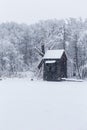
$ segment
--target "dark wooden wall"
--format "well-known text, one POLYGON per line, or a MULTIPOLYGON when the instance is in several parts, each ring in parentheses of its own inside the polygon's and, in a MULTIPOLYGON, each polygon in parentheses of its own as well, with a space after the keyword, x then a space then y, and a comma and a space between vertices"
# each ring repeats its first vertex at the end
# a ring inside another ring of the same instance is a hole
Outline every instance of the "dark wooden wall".
POLYGON ((63 54, 61 59, 45 59, 44 62, 43 76, 43 79, 46 80, 51 81, 55 81, 62 78, 67 78, 67 58, 65 54, 66 53, 63 54), (57 62, 53 63, 44 63, 47 61, 52 61, 50 60, 54 60, 57 62))

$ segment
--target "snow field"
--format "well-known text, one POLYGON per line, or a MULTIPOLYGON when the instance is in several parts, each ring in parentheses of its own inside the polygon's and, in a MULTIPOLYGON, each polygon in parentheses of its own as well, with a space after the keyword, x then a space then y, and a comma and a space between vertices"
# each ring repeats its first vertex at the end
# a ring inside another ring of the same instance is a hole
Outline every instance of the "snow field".
POLYGON ((30 81, 26 78, 27 79, 8 79, 0 81, 0 130, 87 130, 87 82, 52 82, 34 81, 30 81))

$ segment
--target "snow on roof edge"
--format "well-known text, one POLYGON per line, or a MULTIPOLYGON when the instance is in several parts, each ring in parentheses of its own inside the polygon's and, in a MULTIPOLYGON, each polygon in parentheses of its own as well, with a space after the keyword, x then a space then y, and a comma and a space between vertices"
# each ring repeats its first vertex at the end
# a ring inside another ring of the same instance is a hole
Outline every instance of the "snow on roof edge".
POLYGON ((47 64, 54 63, 57 61, 55 60, 49 60, 51 61, 47 60, 45 63, 47 64))

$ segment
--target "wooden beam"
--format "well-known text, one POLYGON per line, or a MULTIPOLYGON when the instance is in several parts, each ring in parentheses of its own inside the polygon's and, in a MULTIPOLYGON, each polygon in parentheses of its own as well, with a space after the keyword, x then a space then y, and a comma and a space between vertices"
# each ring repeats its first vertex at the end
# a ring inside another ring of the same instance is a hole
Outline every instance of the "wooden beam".
POLYGON ((44 56, 44 52, 43 54, 40 49, 36 47, 35 46, 35 50, 39 53, 38 54, 43 57, 44 56))
POLYGON ((39 69, 41 68, 44 61, 43 59, 42 59, 38 66, 38 70, 39 69))

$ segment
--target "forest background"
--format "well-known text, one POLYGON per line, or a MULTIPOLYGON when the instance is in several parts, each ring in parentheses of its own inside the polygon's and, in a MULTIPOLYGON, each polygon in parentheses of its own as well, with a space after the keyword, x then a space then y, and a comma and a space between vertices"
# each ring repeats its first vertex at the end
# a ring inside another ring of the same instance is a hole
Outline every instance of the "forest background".
POLYGON ((38 72, 38 68, 37 67, 41 59, 41 58, 37 52, 36 49, 37 48, 41 49, 41 45, 44 44, 45 46, 45 51, 47 51, 49 49, 64 49, 66 52, 67 57, 68 61, 67 65, 68 73, 68 77, 74 77, 72 76, 79 78, 87 78, 87 19, 83 20, 80 18, 78 19, 74 18, 71 18, 67 19, 63 19, 59 20, 55 19, 43 21, 41 21, 35 24, 30 25, 24 24, 19 24, 12 22, 8 23, 4 23, 0 24, 0 76, 9 76, 16 75, 20 72, 24 72, 31 71, 35 74, 38 72))

